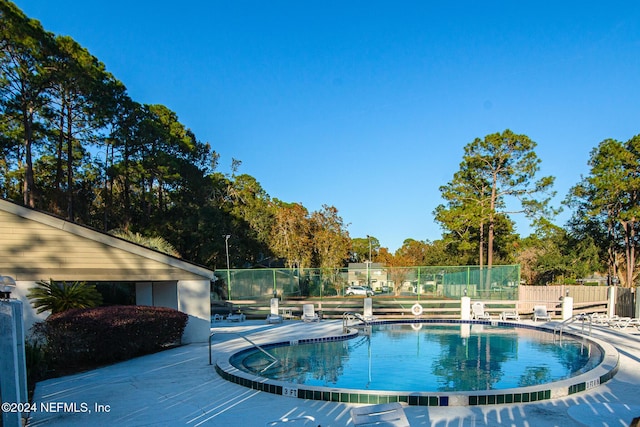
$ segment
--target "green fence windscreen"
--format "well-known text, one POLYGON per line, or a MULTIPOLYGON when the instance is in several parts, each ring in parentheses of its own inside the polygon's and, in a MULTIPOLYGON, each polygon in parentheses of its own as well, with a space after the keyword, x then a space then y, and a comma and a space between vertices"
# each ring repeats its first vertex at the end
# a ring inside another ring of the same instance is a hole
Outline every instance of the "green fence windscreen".
POLYGON ((303 297, 332 297, 345 295, 348 286, 368 286, 377 294, 450 298, 458 298, 465 295, 474 298, 512 300, 518 298, 518 285, 520 281, 520 265, 493 266, 489 269, 476 266, 432 266, 410 267, 388 267, 375 264, 355 264, 351 267, 339 269, 293 269, 281 268, 217 270, 212 290, 221 299, 239 300, 268 298, 276 295, 282 298, 303 297))

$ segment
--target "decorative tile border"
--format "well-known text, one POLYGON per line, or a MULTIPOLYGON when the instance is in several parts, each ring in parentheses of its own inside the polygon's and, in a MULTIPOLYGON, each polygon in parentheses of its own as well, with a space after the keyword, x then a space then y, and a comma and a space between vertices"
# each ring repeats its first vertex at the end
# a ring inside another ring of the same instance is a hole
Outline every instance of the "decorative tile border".
MULTIPOLYGON (((603 341, 566 331, 562 334, 588 340, 592 344, 597 345, 603 354, 603 359, 599 365, 587 372, 571 378, 541 385, 514 389, 461 392, 426 393, 418 392, 400 392, 342 389, 294 384, 259 377, 240 370, 231 365, 228 361, 216 364, 215 368, 217 373, 226 380, 256 390, 301 399, 347 403, 370 404, 401 402, 413 406, 469 406, 492 405, 535 402, 557 398, 589 390, 611 379, 618 370, 619 358, 617 350, 611 345, 603 341)), ((369 322, 373 324, 398 324, 417 323, 450 324, 483 324, 495 326, 512 326, 540 330, 553 333, 549 328, 504 321, 464 321, 460 320, 408 319, 409 320, 369 322)), ((357 332, 343 335, 298 340, 294 343, 300 344, 347 340, 357 336, 357 332)), ((264 349, 284 345, 292 345, 291 340, 263 345, 264 349)), ((253 347, 249 347, 230 356, 235 357, 249 351, 253 351, 253 347)))

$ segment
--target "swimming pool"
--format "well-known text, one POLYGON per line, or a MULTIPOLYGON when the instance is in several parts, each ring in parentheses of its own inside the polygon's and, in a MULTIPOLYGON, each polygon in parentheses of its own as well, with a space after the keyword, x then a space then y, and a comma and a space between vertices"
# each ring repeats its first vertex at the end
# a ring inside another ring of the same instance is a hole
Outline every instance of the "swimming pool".
POLYGON ((612 377, 617 367, 617 356, 606 359, 602 343, 566 335, 561 342, 548 331, 506 322, 453 322, 413 321, 409 322, 380 322, 360 334, 317 341, 286 343, 263 346, 273 358, 254 348, 237 353, 228 361, 234 372, 217 368, 227 379, 255 388, 280 394, 314 399, 363 403, 406 402, 410 404, 436 406, 488 404, 536 401, 574 393, 594 387, 612 377))
POLYGON ((367 328, 366 333, 350 340, 271 347, 268 352, 277 359, 278 364, 258 349, 235 356, 231 361, 232 365, 242 370, 268 378, 306 385, 355 389, 406 391, 453 391, 496 390, 537 385, 568 378, 591 369, 601 361, 602 355, 598 346, 570 338, 564 339, 561 344, 548 332, 511 326, 471 325, 434 325, 414 329, 411 324, 381 324, 367 328))

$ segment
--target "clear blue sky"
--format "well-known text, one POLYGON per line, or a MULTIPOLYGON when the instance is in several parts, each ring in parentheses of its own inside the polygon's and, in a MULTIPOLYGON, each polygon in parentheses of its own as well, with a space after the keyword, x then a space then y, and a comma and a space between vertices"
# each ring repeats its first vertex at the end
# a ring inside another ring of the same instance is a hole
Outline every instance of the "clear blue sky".
MULTIPOLYGON (((182 123, 221 154, 220 172, 229 172, 232 157, 243 161, 239 172, 253 175, 273 198, 304 204, 311 212, 326 204, 335 206, 347 224, 351 237, 375 236, 393 252, 408 238, 436 240, 442 234, 431 213, 441 201, 439 187, 450 181, 462 158, 464 146, 475 138, 509 128, 538 142, 537 153, 542 162, 540 175, 556 176, 557 205, 588 169, 589 152, 603 139, 610 138, 626 141, 640 131, 640 4, 637 0, 602 2, 566 1, 469 1, 447 2, 417 1, 189 1, 175 2, 136 0, 100 2, 81 0, 19 0, 15 4, 51 32, 71 36, 105 64, 108 70, 126 85, 132 98, 141 103, 165 105, 177 113, 182 123)), ((526 220, 515 216, 520 234, 530 234, 526 220)), ((569 215, 565 212, 556 222, 563 226, 569 215)))

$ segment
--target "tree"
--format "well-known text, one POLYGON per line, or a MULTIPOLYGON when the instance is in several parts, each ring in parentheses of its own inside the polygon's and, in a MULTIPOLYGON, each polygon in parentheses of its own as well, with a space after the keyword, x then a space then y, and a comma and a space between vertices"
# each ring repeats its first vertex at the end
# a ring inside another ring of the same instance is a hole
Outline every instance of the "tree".
POLYGON ((0 6, 0 104, 3 124, 6 131, 10 131, 11 137, 2 140, 3 154, 11 153, 19 169, 23 170, 21 191, 24 205, 36 208, 36 187, 34 178, 33 159, 34 146, 41 138, 41 124, 43 109, 47 102, 47 92, 51 84, 50 61, 54 44, 52 35, 44 31, 39 22, 28 18, 10 2, 2 1, 0 6))
POLYGON ((592 150, 589 162, 590 172, 580 183, 572 188, 566 203, 575 208, 574 225, 582 226, 603 249, 606 254, 610 277, 619 278, 622 286, 631 287, 637 278, 638 270, 637 251, 640 245, 640 135, 636 135, 625 143, 612 139, 605 140, 592 150))
POLYGON ((350 238, 341 218, 338 214, 338 210, 334 206, 323 205, 321 210, 313 212, 311 216, 311 232, 313 236, 313 243, 314 253, 317 265, 321 270, 323 277, 332 277, 332 282, 337 288, 338 284, 334 277, 338 269, 344 266, 345 261, 348 259, 350 247, 350 238))
POLYGON ((387 248, 381 248, 377 258, 379 262, 386 266, 386 271, 389 279, 393 284, 394 295, 399 295, 401 291, 402 286, 409 276, 411 269, 407 268, 409 264, 409 260, 401 254, 391 254, 387 248))
POLYGON ((77 193, 82 189, 81 182, 76 176, 84 165, 90 161, 88 149, 104 138, 103 132, 114 113, 113 105, 116 94, 124 90, 123 86, 106 70, 104 65, 70 37, 60 36, 55 38, 56 46, 55 56, 51 65, 53 77, 47 116, 52 142, 50 152, 55 158, 55 173, 53 187, 58 194, 53 206, 61 211, 65 203, 67 220, 76 221, 76 204, 77 193))
POLYGON ((350 247, 350 238, 342 219, 338 214, 338 210, 334 206, 323 205, 321 210, 313 212, 311 216, 312 232, 314 239, 314 250, 319 268, 342 268, 346 259, 347 260, 350 247))
POLYGON ((368 236, 365 238, 352 238, 351 243, 350 260, 353 262, 363 262, 367 260, 372 262, 377 261, 378 254, 381 248, 379 240, 372 236, 368 236))
POLYGON ((90 308, 99 306, 102 301, 101 295, 93 285, 88 285, 84 282, 76 282, 71 283, 48 281, 36 281, 36 287, 30 289, 27 296, 38 313, 49 311, 54 314, 69 310, 75 308, 90 308))
POLYGON ((490 184, 482 175, 478 175, 472 168, 465 166, 463 161, 461 169, 455 173, 452 181, 446 185, 439 188, 447 204, 437 206, 434 212, 435 219, 442 224, 446 231, 443 236, 448 244, 454 245, 460 256, 472 251, 477 253, 477 262, 481 269, 484 264, 487 214, 490 197, 487 192, 490 184))
MULTIPOLYGON (((509 214, 523 213, 535 223, 545 216, 550 216, 555 212, 548 207, 550 198, 555 194, 550 191, 554 181, 554 177, 548 176, 534 181, 540 162, 534 150, 537 144, 525 135, 518 135, 509 130, 502 132, 488 135, 483 139, 477 139, 465 146, 463 160, 452 182, 440 189, 447 203, 436 208, 436 218, 446 229, 456 233, 462 241, 469 241, 473 228, 478 232, 481 252, 486 225, 487 265, 490 269, 494 260, 494 245, 496 237, 496 225, 502 215, 507 219, 509 214)), ((482 266, 482 256, 480 262, 482 266)))
POLYGON ((451 245, 443 239, 439 239, 432 242, 428 241, 425 241, 424 256, 424 261, 423 265, 428 266, 460 265, 461 264, 460 258, 456 252, 451 249, 451 245))
POLYGON ((274 216, 274 222, 271 231, 270 246, 275 255, 284 259, 289 268, 297 267, 303 269, 311 264, 313 253, 313 241, 311 231, 311 223, 309 218, 307 209, 300 204, 296 203, 289 204, 277 201, 274 216))
POLYGON ((267 245, 273 225, 273 206, 270 197, 255 178, 246 174, 241 174, 233 177, 229 191, 230 210, 233 215, 241 219, 247 223, 252 232, 252 239, 260 243, 264 249, 267 245))
POLYGON ((588 276, 602 267, 598 250, 591 236, 581 236, 573 235, 566 230, 548 222, 544 227, 540 227, 536 233, 518 242, 516 260, 521 266, 521 277, 527 284, 536 285, 545 285, 557 283, 573 283, 577 280, 588 276))

